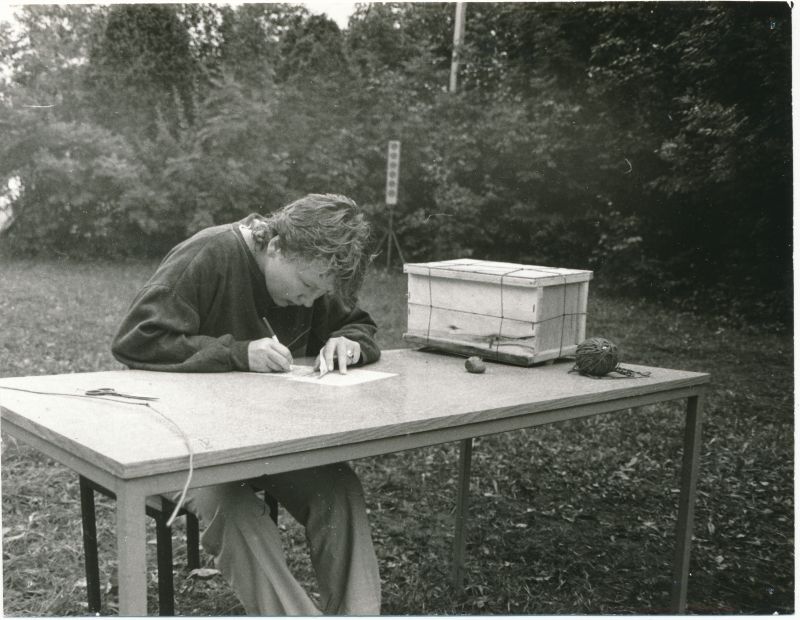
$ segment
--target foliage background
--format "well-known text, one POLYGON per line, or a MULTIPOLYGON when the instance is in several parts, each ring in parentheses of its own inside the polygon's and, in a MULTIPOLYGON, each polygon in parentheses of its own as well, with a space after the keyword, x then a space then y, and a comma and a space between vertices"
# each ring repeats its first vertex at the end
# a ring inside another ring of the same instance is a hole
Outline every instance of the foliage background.
POLYGON ((0 179, 19 179, 22 191, 13 203, 15 220, 0 242, 8 252, 53 256, 161 256, 173 244, 204 226, 274 209, 309 191, 334 191, 351 195, 369 211, 379 232, 387 223, 383 193, 386 140, 402 139, 401 194, 394 219, 406 260, 443 259, 457 255, 594 269, 597 287, 727 316, 729 320, 789 321, 791 314, 791 19, 786 3, 489 3, 469 4, 458 93, 448 93, 454 5, 445 3, 360 4, 346 29, 295 4, 205 5, 29 5, 18 11, 22 29, 0 28, 0 61, 10 70, 0 93, 0 179))

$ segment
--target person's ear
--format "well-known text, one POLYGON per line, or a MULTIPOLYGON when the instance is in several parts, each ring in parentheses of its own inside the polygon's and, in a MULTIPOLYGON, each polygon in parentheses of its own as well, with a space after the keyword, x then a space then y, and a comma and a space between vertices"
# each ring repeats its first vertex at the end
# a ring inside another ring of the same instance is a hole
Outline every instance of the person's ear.
POLYGON ((273 257, 280 254, 280 239, 279 235, 275 235, 277 236, 272 237, 268 243, 266 250, 268 256, 273 257))

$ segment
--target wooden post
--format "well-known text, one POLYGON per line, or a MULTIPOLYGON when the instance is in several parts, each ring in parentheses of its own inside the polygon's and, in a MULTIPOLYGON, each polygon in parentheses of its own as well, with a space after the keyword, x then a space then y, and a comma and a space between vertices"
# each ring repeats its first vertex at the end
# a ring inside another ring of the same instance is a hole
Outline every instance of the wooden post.
POLYGON ((688 397, 682 462, 681 485, 677 526, 677 536, 673 569, 672 595, 671 602, 672 612, 676 614, 686 613, 689 566, 692 537, 694 510, 701 444, 702 414, 702 396, 688 397))

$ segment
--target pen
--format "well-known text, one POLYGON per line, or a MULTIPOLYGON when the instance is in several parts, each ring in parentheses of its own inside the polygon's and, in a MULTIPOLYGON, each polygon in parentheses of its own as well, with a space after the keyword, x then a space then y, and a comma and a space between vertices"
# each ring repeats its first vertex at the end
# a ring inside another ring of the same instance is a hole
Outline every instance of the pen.
MULTIPOLYGON (((319 379, 330 371, 327 365, 324 358, 321 353, 319 356, 320 363, 319 366, 319 379)), ((279 342, 275 333, 265 316, 263 316, 262 319, 269 332, 273 336, 271 336, 274 341, 279 342)), ((295 342, 307 332, 304 332, 293 341, 293 343, 295 342)))
POLYGON ((275 332, 272 328, 270 324, 265 316, 262 316, 262 320, 264 323, 271 337, 274 341, 279 343, 279 341, 275 332))

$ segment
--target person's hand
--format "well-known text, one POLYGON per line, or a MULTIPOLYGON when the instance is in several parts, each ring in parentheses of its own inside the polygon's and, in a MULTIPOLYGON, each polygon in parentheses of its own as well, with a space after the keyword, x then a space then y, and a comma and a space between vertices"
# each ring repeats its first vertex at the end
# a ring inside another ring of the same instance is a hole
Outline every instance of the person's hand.
POLYGON ((251 341, 248 346, 248 359, 250 370, 256 372, 285 372, 290 370, 293 360, 290 350, 279 342, 274 338, 264 338, 251 341))
POLYGON ((333 369, 334 362, 334 358, 338 359, 339 371, 342 375, 347 373, 347 366, 358 362, 361 357, 361 351, 359 343, 342 336, 329 339, 321 350, 314 368, 319 369, 323 364, 326 372, 333 369))

